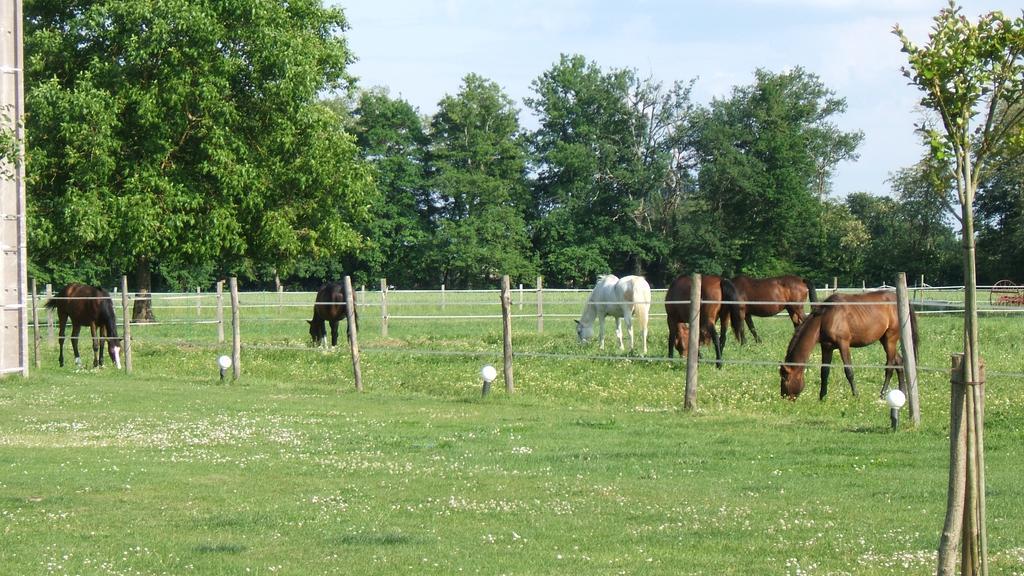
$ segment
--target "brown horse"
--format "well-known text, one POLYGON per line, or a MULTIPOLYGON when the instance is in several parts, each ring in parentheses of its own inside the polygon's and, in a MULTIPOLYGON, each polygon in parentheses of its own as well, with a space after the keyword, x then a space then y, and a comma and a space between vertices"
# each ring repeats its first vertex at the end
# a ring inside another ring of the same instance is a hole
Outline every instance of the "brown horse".
POLYGON ((803 302, 808 299, 809 293, 811 302, 817 301, 813 285, 799 276, 788 275, 759 279, 740 274, 732 279, 740 300, 739 313, 756 342, 760 343, 761 339, 754 326, 751 316, 772 317, 786 309, 795 328, 800 325, 805 316, 803 302))
POLYGON ((59 322, 59 365, 64 367, 64 356, 63 349, 67 319, 72 321, 72 331, 71 340, 76 366, 81 366, 78 344, 80 330, 83 325, 89 325, 93 343, 94 360, 93 367, 103 366, 103 347, 105 341, 109 355, 117 368, 121 369, 120 356, 120 340, 118 336, 116 318, 110 294, 103 289, 81 284, 72 283, 66 286, 53 298, 46 303, 46 307, 57 311, 59 322))
MULTIPOLYGON (((336 347, 338 338, 338 324, 341 319, 347 318, 346 299, 343 286, 338 283, 329 283, 320 288, 316 296, 313 315, 313 319, 309 321, 309 333, 315 346, 326 345, 326 336, 325 321, 329 323, 331 332, 331 346, 336 347)), ((358 326, 358 316, 356 308, 352 308, 357 328, 358 326)), ((353 303, 355 299, 353 294, 353 303)))
MULTIPOLYGON (((704 275, 701 282, 700 337, 701 343, 711 342, 715 348, 717 368, 721 368, 727 330, 727 320, 731 320, 734 335, 740 340, 744 338, 743 327, 738 310, 738 300, 736 291, 730 280, 714 275, 704 275), (721 319, 721 335, 716 333, 715 323, 721 319)), ((690 301, 691 280, 689 276, 680 276, 675 279, 666 292, 665 303, 668 325, 668 357, 673 357, 673 349, 678 350, 681 357, 686 358, 689 335, 690 301)))
MULTIPOLYGON (((834 294, 812 312, 797 329, 789 344, 784 363, 780 365, 781 395, 794 401, 805 386, 805 365, 815 345, 820 343, 822 354, 821 379, 819 399, 825 399, 833 351, 839 350, 853 395, 857 395, 850 351, 850 347, 863 347, 880 341, 886 353, 885 379, 881 394, 887 389, 894 370, 896 370, 900 388, 905 386, 901 358, 898 353, 900 331, 895 294, 887 291, 876 291, 858 294, 834 294)), ((916 352, 918 339, 916 316, 912 309, 910 315, 913 345, 916 352)))

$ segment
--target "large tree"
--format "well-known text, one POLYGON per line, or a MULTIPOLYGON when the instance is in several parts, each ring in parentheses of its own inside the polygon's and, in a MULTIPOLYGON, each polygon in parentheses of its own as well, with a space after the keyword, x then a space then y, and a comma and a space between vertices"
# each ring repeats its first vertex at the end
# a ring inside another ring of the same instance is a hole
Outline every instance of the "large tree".
POLYGON ((862 135, 858 132, 843 132, 835 126, 832 118, 846 110, 846 102, 824 86, 817 76, 799 68, 777 74, 758 68, 753 85, 735 87, 728 98, 714 100, 697 123, 695 147, 699 158, 699 190, 720 222, 726 251, 718 255, 727 271, 767 275, 813 269, 823 232, 818 223, 822 208, 820 203, 828 189, 831 174, 838 162, 854 158, 862 135))
POLYGON ((320 0, 228 0, 212 3, 193 0, 97 0, 85 3, 50 0, 26 0, 26 83, 28 119, 30 251, 34 273, 51 280, 110 280, 119 270, 136 270, 140 288, 147 288, 153 267, 169 285, 210 281, 215 274, 234 273, 251 277, 292 272, 304 258, 343 254, 356 248, 362 240, 351 224, 364 220, 373 190, 371 176, 337 115, 319 103, 320 92, 351 86, 346 70, 352 59, 342 33, 347 25, 341 10, 324 8, 320 0))
POLYGON ((428 164, 433 222, 436 227, 431 265, 440 273, 437 280, 452 288, 491 285, 505 274, 522 281, 532 280, 536 272, 536 259, 529 241, 526 216, 530 208, 530 197, 526 179, 526 153, 522 140, 517 108, 496 83, 474 74, 465 76, 459 93, 443 97, 430 125, 428 164))
POLYGON ((404 100, 391 98, 385 89, 373 89, 360 94, 354 113, 354 130, 360 150, 375 169, 375 176, 383 201, 374 206, 371 220, 367 227, 368 247, 360 252, 355 268, 367 276, 366 280, 383 277, 399 286, 416 287, 431 278, 428 255, 432 236, 431 219, 433 207, 428 191, 425 158, 428 144, 424 120, 413 106, 404 100))
POLYGON ((532 83, 536 97, 526 98, 526 104, 539 116, 540 127, 532 134, 537 176, 535 191, 540 220, 534 239, 543 257, 545 275, 555 284, 591 284, 596 274, 608 272, 624 273, 647 272, 650 266, 664 270, 664 261, 670 245, 674 211, 678 208, 678 194, 685 188, 677 177, 686 171, 673 172, 684 128, 693 108, 690 99, 691 84, 677 83, 667 87, 630 69, 605 70, 579 56, 562 55, 561 60, 532 83))

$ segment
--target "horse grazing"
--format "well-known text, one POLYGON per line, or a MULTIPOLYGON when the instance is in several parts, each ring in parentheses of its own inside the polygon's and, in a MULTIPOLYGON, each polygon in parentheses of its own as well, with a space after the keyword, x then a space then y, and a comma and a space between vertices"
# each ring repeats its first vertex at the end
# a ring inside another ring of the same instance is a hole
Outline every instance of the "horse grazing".
MULTIPOLYGON (((338 283, 328 283, 320 288, 316 296, 312 320, 307 321, 309 325, 309 333, 315 346, 326 346, 326 336, 325 321, 329 323, 331 334, 331 346, 336 347, 338 338, 338 324, 341 319, 347 319, 346 299, 343 286, 338 283)), ((353 307, 354 320, 358 329, 358 317, 357 308, 353 307)), ((355 297, 353 293, 353 304, 355 304, 355 297)))
MULTIPOLYGON (((722 354, 725 346, 727 330, 730 323, 737 340, 744 341, 743 324, 739 313, 737 292, 731 281, 723 277, 712 275, 703 275, 701 283, 700 340, 702 344, 710 341, 715 346, 716 366, 722 368, 722 354), (721 319, 721 336, 716 332, 715 323, 721 319)), ((681 357, 686 357, 689 335, 690 301, 691 281, 690 276, 679 276, 672 283, 666 292, 665 303, 668 325, 668 356, 672 358, 674 349, 679 351, 681 357)))
MULTIPOLYGON (((794 401, 805 386, 805 365, 815 345, 820 343, 822 354, 821 379, 819 400, 826 396, 833 351, 839 350, 853 395, 857 396, 850 352, 850 347, 863 347, 880 341, 886 353, 885 378, 881 394, 888 388, 893 371, 897 370, 898 381, 901 389, 905 388, 902 360, 898 353, 900 331, 895 294, 887 291, 874 291, 858 294, 834 294, 821 305, 817 305, 814 310, 797 329, 788 346, 784 362, 780 367, 781 395, 794 401)), ((913 345, 916 353, 918 340, 916 315, 911 309, 910 316, 913 345)))
POLYGON ((817 298, 813 285, 799 276, 788 275, 759 279, 740 274, 731 280, 736 289, 739 301, 739 313, 756 342, 760 343, 761 339, 754 326, 751 316, 768 317, 774 316, 783 310, 787 310, 795 330, 805 318, 803 302, 810 296, 810 301, 815 302, 817 298))
POLYGON ((620 350, 624 349, 620 320, 624 321, 630 342, 630 351, 634 350, 633 315, 636 314, 642 334, 643 354, 647 355, 647 345, 649 310, 651 301, 651 291, 648 282, 641 276, 626 276, 620 279, 614 275, 606 275, 599 278, 584 307, 581 317, 577 322, 577 334, 580 342, 588 342, 593 336, 593 324, 596 318, 599 322, 599 334, 600 348, 604 349, 604 318, 609 315, 614 317, 616 325, 615 333, 619 344, 620 350))
POLYGON ((66 286, 53 298, 46 303, 46 308, 57 310, 59 322, 59 366, 64 367, 64 354, 63 350, 66 326, 68 319, 72 322, 71 340, 76 366, 81 366, 78 343, 79 334, 82 326, 86 325, 90 327, 93 345, 93 367, 103 366, 103 348, 105 342, 110 357, 117 368, 121 369, 120 356, 120 340, 118 336, 116 319, 113 304, 109 293, 103 289, 81 284, 73 283, 66 286))

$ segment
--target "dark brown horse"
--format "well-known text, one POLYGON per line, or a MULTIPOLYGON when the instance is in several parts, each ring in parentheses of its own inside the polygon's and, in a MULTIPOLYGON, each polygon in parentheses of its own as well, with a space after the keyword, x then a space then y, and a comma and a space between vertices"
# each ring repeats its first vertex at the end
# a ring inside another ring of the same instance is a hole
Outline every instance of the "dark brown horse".
MULTIPOLYGON (((738 310, 736 290, 730 280, 714 275, 703 275, 701 283, 700 338, 701 343, 711 342, 715 348, 717 368, 722 368, 722 355, 726 341, 727 321, 731 321, 733 332, 737 339, 743 339, 743 326, 738 310), (715 322, 721 320, 721 334, 716 333, 715 322)), ((672 283, 666 292, 665 303, 668 325, 668 357, 673 357, 673 349, 678 350, 681 356, 686 358, 689 334, 691 280, 689 276, 679 276, 672 283)))
POLYGON ((761 339, 754 326, 751 316, 772 317, 784 310, 788 313, 795 329, 804 319, 804 303, 810 293, 810 302, 817 301, 813 285, 799 276, 789 275, 758 279, 741 274, 731 279, 740 300, 739 313, 756 342, 760 343, 761 339))
POLYGON ((118 336, 116 318, 110 294, 103 289, 81 284, 72 283, 66 286, 53 298, 46 303, 46 307, 57 311, 59 322, 59 365, 64 367, 64 356, 63 349, 66 325, 69 318, 72 323, 71 340, 76 366, 81 366, 78 344, 78 340, 81 327, 87 324, 90 328, 93 344, 94 360, 93 367, 103 366, 103 347, 105 342, 110 358, 120 370, 120 340, 118 336))
MULTIPOLYGON (((797 329, 789 344, 784 363, 780 365, 781 395, 794 401, 805 386, 805 365, 815 345, 820 343, 822 354, 821 379, 819 399, 825 399, 833 352, 838 348, 853 395, 857 395, 850 351, 850 347, 863 347, 880 341, 886 353, 885 380, 882 389, 883 395, 889 384, 895 369, 901 390, 905 386, 901 358, 898 352, 900 333, 895 294, 887 291, 875 291, 858 294, 834 294, 812 312, 797 329)), ((918 339, 916 316, 912 309, 910 315, 913 345, 916 351, 918 339)))
MULTIPOLYGON (((338 283, 329 283, 320 288, 316 296, 312 320, 308 321, 309 325, 309 333, 315 346, 326 345, 326 336, 325 321, 329 323, 331 332, 331 347, 337 346, 338 336, 338 324, 341 319, 347 319, 346 298, 343 286, 338 283)), ((354 306, 353 313, 358 328, 358 317, 357 310, 354 306)), ((353 293, 353 304, 355 299, 353 293)))

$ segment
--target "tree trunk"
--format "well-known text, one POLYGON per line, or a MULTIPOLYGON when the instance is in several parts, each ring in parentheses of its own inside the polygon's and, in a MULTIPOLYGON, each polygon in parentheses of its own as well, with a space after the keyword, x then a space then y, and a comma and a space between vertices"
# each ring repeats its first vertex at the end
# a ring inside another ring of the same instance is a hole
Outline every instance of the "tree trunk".
POLYGON ((136 262, 136 273, 137 295, 133 307, 133 312, 132 316, 133 322, 154 322, 155 318, 152 310, 151 291, 151 275, 148 258, 144 256, 140 256, 136 262))

